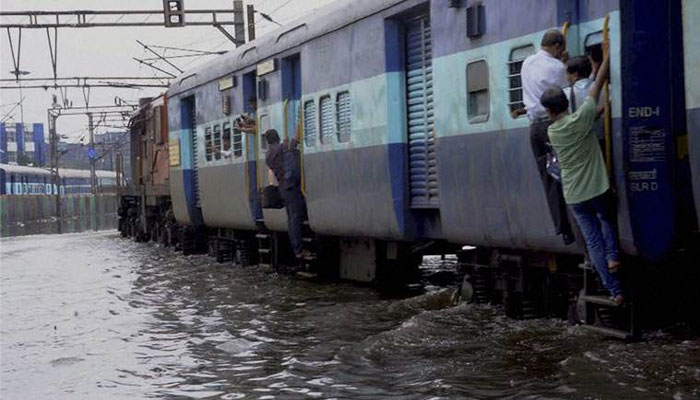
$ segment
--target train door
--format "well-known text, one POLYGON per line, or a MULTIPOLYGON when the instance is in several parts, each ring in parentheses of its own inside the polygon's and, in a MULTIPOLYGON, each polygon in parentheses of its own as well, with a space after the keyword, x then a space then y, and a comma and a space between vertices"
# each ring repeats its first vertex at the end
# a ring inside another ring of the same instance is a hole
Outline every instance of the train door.
POLYGON ((405 32, 405 65, 407 108, 408 150, 410 201, 411 208, 439 208, 439 194, 436 143, 433 119, 432 37, 429 16, 425 15, 407 22, 405 32))
POLYGON ((284 107, 284 136, 290 138, 298 136, 298 128, 300 119, 299 112, 301 93, 301 66, 299 54, 283 58, 281 67, 282 71, 282 96, 284 107))
POLYGON ((199 190, 198 167, 199 151, 197 131, 196 104, 195 98, 193 95, 182 100, 182 129, 187 131, 191 138, 191 185, 192 189, 191 198, 192 203, 197 208, 201 207, 199 190))

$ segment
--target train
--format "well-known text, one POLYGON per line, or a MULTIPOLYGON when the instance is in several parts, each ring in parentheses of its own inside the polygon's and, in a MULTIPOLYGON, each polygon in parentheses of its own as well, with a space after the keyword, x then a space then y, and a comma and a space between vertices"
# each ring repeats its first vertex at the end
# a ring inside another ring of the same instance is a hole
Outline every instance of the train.
POLYGON ((503 303, 509 316, 568 315, 573 305, 579 319, 603 332, 624 337, 635 336, 641 320, 636 313, 662 301, 645 293, 673 293, 679 282, 697 282, 698 225, 700 216, 700 30, 694 22, 700 18, 700 3, 694 1, 644 2, 629 0, 491 0, 360 0, 331 4, 179 76, 156 102, 146 103, 132 118, 132 146, 140 146, 131 161, 142 164, 138 188, 123 198, 125 227, 142 239, 158 237, 188 253, 206 250, 221 260, 277 267, 295 263, 287 242, 285 210, 262 208, 261 190, 269 184, 262 133, 273 127, 284 138, 297 137, 301 144, 302 188, 308 207, 305 240, 316 249, 317 258, 303 267, 353 281, 398 280, 415 272, 424 253, 458 252, 476 301, 503 303), (566 26, 567 50, 571 56, 600 51, 603 39, 609 40, 611 53, 609 152, 606 156, 617 201, 618 231, 630 285, 636 289, 632 307, 617 310, 597 293, 595 277, 583 261, 582 249, 556 236, 530 146, 528 119, 510 112, 522 106, 521 67, 525 58, 536 52, 545 31, 566 26), (254 115, 258 133, 238 132, 234 121, 242 114, 254 115), (212 147, 233 151, 231 159, 219 157, 212 147))
MULTIPOLYGON (((91 194, 91 178, 89 170, 83 170, 59 168, 59 185, 54 183, 51 171, 43 168, 5 164, 0 164, 0 195, 46 195, 91 194)), ((96 170, 96 185, 98 193, 117 193, 117 172, 96 170)))

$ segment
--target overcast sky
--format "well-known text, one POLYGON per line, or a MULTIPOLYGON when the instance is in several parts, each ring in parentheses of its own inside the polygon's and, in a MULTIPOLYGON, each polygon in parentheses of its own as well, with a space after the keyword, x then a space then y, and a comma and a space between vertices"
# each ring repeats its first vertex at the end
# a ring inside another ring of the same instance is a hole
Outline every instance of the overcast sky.
MULTIPOLYGON (((152 56, 135 41, 139 40, 146 44, 208 50, 233 50, 233 44, 214 27, 191 27, 181 28, 147 27, 81 28, 63 28, 58 30, 58 77, 125 76, 152 76, 161 74, 146 66, 142 66, 131 58, 147 58, 152 56)), ((0 7, 3 11, 54 10, 132 10, 137 9, 162 10, 162 0, 121 0, 117 1, 75 0, 0 0, 0 7)), ((45 29, 22 29, 20 69, 32 73, 27 77, 40 78, 53 76, 48 43, 45 29)), ((246 0, 243 4, 252 4, 259 10, 269 14, 276 20, 283 24, 332 2, 349 0, 246 0)), ((52 105, 52 95, 59 92, 53 89, 24 89, 24 123, 40 122, 47 124, 47 109, 52 105)), ((145 89, 141 90, 106 88, 93 88, 90 93, 90 105, 114 105, 114 97, 118 96, 130 102, 137 102, 139 97, 157 96, 163 89, 145 89)), ((87 133, 87 116, 63 116, 57 120, 58 133, 70 136, 69 141, 76 142, 87 133)), ((13 78, 12 57, 6 30, 1 30, 0 35, 0 78, 13 78)), ((232 9, 233 0, 185 0, 185 9, 232 9)), ((2 89, 0 93, 0 118, 5 116, 20 99, 18 90, 2 89)), ((172 60, 182 69, 186 70, 217 56, 172 60)), ((66 94, 75 106, 85 105, 82 89, 70 88, 66 94)), ((276 25, 263 20, 258 15, 256 19, 258 36, 276 29, 276 25)), ((17 107, 8 123, 20 122, 20 111, 17 107)), ((164 17, 160 14, 148 17, 148 21, 162 21, 164 17)), ((17 52, 17 29, 12 30, 13 43, 17 52)), ((101 126, 96 132, 110 130, 101 126)), ((233 26, 226 28, 233 35, 233 26)), ((118 16, 113 16, 111 21, 117 20, 118 16)), ((201 16, 191 17, 197 21, 201 16)), ((100 17, 100 21, 110 21, 100 17)))

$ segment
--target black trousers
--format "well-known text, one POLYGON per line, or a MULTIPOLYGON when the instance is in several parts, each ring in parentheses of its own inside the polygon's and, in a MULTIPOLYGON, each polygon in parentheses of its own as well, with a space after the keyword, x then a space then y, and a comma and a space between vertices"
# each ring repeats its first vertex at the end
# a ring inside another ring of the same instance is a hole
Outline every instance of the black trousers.
POLYGON ((280 189, 287 215, 288 223, 288 234, 293 251, 297 256, 301 254, 304 249, 303 236, 303 224, 307 219, 307 214, 306 203, 300 189, 292 187, 293 188, 280 189))
POLYGON ((547 130, 552 121, 546 120, 541 120, 531 124, 530 129, 530 138, 532 150, 537 164, 538 170, 545 192, 551 216, 556 230, 556 234, 564 236, 564 241, 568 244, 573 238, 573 232, 571 224, 568 217, 567 208, 563 195, 563 191, 561 183, 550 176, 546 169, 547 154, 549 151, 549 140, 547 130))

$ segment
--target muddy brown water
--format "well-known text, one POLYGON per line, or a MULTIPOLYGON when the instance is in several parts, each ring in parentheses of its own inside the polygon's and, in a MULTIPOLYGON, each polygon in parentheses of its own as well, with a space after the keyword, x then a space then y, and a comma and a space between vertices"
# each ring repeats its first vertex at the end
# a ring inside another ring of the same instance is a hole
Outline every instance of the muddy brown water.
POLYGON ((440 288, 431 277, 454 272, 454 262, 426 259, 420 296, 394 297, 374 288, 344 283, 313 283, 259 269, 217 264, 205 256, 183 256, 165 248, 123 240, 114 232, 103 233, 32 236, 0 239, 0 396, 4 399, 134 399, 138 398, 243 399, 329 398, 346 399, 615 399, 700 398, 700 338, 676 331, 650 332, 642 342, 630 344, 602 339, 557 320, 516 321, 505 318, 498 307, 467 305, 429 310, 430 296, 440 288))

